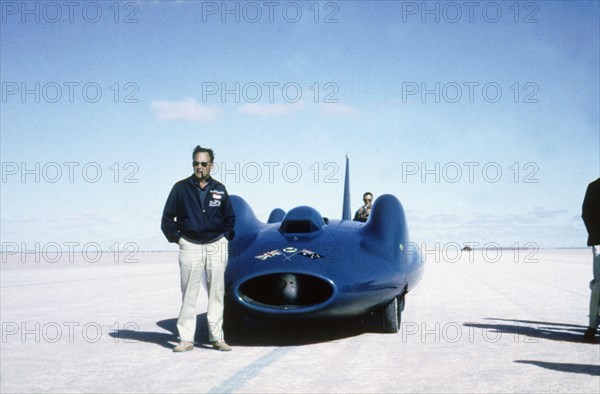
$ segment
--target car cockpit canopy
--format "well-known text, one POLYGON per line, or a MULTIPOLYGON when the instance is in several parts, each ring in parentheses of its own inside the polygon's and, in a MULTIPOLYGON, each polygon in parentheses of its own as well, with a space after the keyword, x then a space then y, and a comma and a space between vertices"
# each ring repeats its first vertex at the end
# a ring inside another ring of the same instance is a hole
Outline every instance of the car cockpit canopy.
POLYGON ((323 218, 317 210, 311 207, 305 206, 301 206, 291 209, 285 216, 281 223, 279 230, 282 234, 303 234, 314 233, 322 230, 325 225, 323 218))

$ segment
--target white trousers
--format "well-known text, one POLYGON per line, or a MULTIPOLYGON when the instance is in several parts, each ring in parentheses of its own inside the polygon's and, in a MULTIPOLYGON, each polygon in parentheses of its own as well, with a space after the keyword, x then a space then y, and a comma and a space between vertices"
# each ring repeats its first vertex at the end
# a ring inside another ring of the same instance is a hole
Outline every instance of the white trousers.
POLYGON ((593 256, 593 279, 590 283, 591 294, 590 298, 589 313, 589 327, 596 328, 598 325, 600 318, 599 319, 600 297, 600 245, 592 246, 593 256))
POLYGON ((224 340, 223 327, 223 311, 225 286, 224 277, 228 256, 228 241, 224 237, 210 244, 201 245, 192 243, 181 237, 179 243, 180 249, 179 258, 182 299, 182 304, 177 324, 179 334, 182 341, 194 341, 196 326, 196 305, 205 274, 208 297, 207 317, 209 338, 211 342, 224 340))

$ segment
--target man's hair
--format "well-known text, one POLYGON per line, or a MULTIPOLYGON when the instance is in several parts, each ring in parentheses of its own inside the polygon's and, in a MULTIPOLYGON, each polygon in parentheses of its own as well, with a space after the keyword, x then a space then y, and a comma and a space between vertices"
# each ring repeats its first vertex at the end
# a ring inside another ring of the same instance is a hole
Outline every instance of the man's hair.
POLYGON ((192 159, 194 159, 196 154, 202 152, 208 153, 210 157, 211 162, 214 162, 214 154, 213 150, 208 148, 204 148, 199 145, 197 145, 194 149, 192 157, 192 159))
POLYGON ((369 196, 373 197, 373 194, 370 192, 365 192, 363 195, 363 200, 367 195, 371 195, 369 196))

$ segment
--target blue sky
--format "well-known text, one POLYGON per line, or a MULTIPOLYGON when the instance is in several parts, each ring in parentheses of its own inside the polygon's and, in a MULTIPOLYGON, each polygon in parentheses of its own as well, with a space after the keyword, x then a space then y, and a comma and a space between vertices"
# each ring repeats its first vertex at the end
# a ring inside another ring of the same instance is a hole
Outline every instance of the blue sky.
POLYGON ((358 209, 363 191, 394 194, 403 202, 414 241, 432 244, 467 243, 553 247, 585 247, 586 232, 579 216, 586 185, 600 175, 599 82, 599 3, 595 1, 483 2, 470 6, 462 2, 353 1, 320 2, 102 1, 73 3, 2 1, 1 35, 1 238, 4 245, 93 244, 106 248, 130 243, 142 250, 172 250, 160 231, 161 209, 173 183, 191 174, 191 152, 197 143, 215 149, 217 169, 214 176, 225 183, 230 193, 243 196, 264 221, 272 208, 311 205, 330 218, 341 216, 344 156, 350 157, 353 210, 358 209))

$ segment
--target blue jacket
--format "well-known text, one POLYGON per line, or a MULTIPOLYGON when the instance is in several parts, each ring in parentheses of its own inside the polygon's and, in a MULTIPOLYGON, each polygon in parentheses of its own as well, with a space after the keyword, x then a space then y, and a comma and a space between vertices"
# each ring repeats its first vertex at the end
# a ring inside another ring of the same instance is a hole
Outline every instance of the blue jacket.
POLYGON ((209 243, 223 235, 229 240, 233 239, 234 233, 235 215, 225 186, 211 177, 208 181, 206 198, 202 205, 200 201, 200 189, 197 178, 193 175, 187 178, 177 182, 173 187, 169 195, 164 208, 161 225, 161 229, 169 242, 177 243, 182 236, 201 243, 209 243))
POLYGON ((600 245, 600 177, 598 179, 590 183, 587 188, 582 207, 582 217, 589 236, 587 242, 588 246, 600 245))

